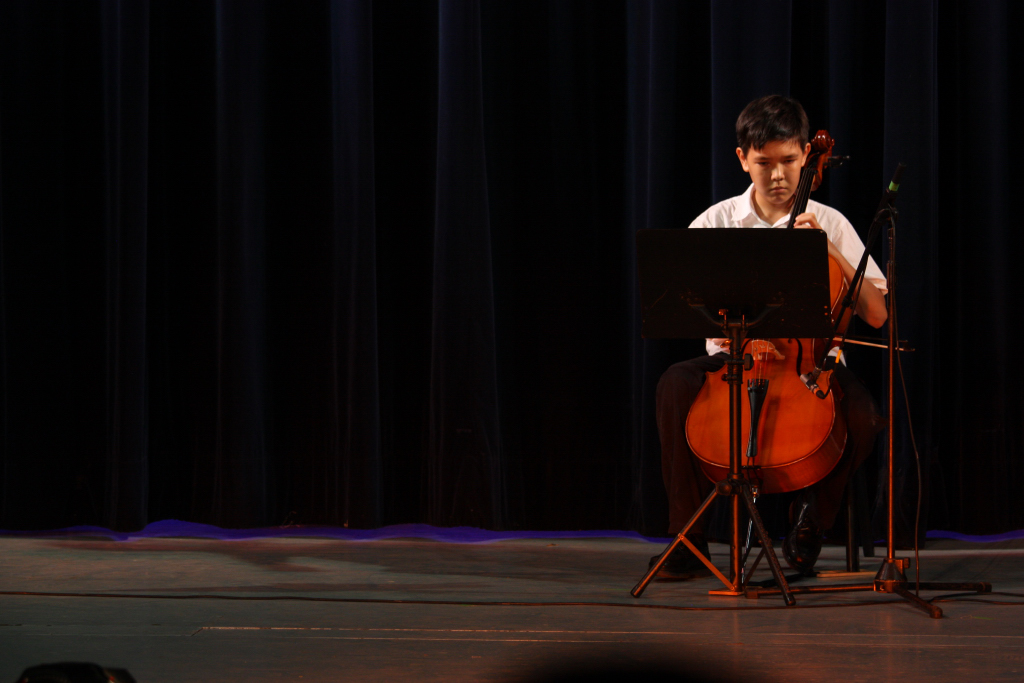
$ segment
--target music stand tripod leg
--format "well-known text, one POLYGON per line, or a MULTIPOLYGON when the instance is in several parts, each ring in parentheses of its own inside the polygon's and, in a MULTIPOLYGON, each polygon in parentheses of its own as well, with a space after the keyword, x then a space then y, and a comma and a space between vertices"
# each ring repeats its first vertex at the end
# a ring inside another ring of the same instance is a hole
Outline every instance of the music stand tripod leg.
POLYGON ((631 595, 636 598, 640 596, 650 582, 680 543, 684 543, 724 582, 728 583, 717 569, 689 543, 685 536, 697 521, 705 512, 718 493, 714 488, 684 527, 661 555, 657 562, 653 565, 631 591, 631 595))
POLYGON ((773 576, 787 606, 793 606, 795 601, 773 547, 770 537, 765 528, 754 503, 748 485, 743 485, 740 490, 751 520, 754 524, 755 531, 760 542, 773 576))

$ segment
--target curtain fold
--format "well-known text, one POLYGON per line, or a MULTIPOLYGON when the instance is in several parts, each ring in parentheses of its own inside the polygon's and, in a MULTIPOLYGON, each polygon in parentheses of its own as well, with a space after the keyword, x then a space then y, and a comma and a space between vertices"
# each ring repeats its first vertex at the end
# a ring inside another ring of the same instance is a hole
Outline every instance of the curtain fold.
POLYGON ((329 521, 338 524, 371 527, 381 524, 380 407, 378 377, 374 162, 372 4, 367 0, 359 2, 331 0, 333 146, 333 279, 331 335, 331 400, 329 406, 330 444, 323 483, 329 521))
POLYGON ((711 3, 710 22, 710 79, 711 157, 709 161, 712 177, 713 203, 737 194, 749 184, 737 162, 734 152, 736 146, 735 121, 742 108, 754 98, 767 94, 790 95, 791 51, 793 43, 791 34, 792 8, 789 0, 773 0, 769 2, 751 2, 747 0, 728 0, 711 3))
POLYGON ((208 462, 198 461, 197 479, 206 479, 210 489, 208 515, 213 524, 231 527, 259 526, 269 521, 266 438, 266 264, 264 112, 266 7, 262 0, 216 0, 217 245, 216 258, 216 360, 215 431, 208 462))
MULTIPOLYGON (((1018 82, 1024 71, 1013 44, 1024 21, 1024 12, 1018 3, 1003 0, 980 4, 960 2, 932 5, 934 40, 931 56, 905 77, 919 89, 933 84, 939 115, 932 125, 931 156, 907 170, 906 180, 927 186, 930 214, 917 205, 903 207, 902 234, 901 270, 922 251, 934 276, 923 291, 901 276, 903 310, 923 306, 918 316, 903 317, 903 336, 927 328, 933 351, 926 366, 914 358, 915 381, 931 389, 926 411, 917 403, 912 407, 932 483, 929 497, 931 520, 943 527, 985 533, 1024 526, 1024 517, 1012 496, 993 483, 1019 481, 1022 476, 1020 418, 1024 406, 1016 385, 1016 371, 988 370, 981 365, 999 368, 1014 354, 1016 305, 1024 282, 1015 260, 1023 241, 1016 229, 1012 199, 1024 176, 1013 159, 1014 115, 1024 103, 1018 82)), ((908 130, 907 144, 915 142, 914 133, 908 130)), ((907 25, 915 18, 899 14, 907 25)), ((904 51, 892 56, 908 58, 904 51)))
POLYGON ((3 267, 6 423, 4 441, 2 524, 9 528, 46 528, 104 521, 107 442, 106 385, 106 273, 104 157, 104 98, 101 41, 102 25, 98 7, 75 3, 58 6, 39 3, 0 3, 0 118, 4 125, 0 147, 3 170, 3 267))
POLYGON ((628 513, 631 491, 628 425, 631 421, 626 310, 632 275, 624 268, 630 257, 622 251, 626 50, 625 7, 583 2, 532 2, 482 3, 485 133, 492 246, 500 419, 511 524, 528 528, 581 528, 592 525, 620 525, 628 513))
POLYGON ((439 4, 438 42, 438 110, 435 232, 434 236, 431 375, 427 489, 428 520, 441 525, 463 524, 500 528, 505 522, 504 476, 498 408, 491 242, 483 122, 480 9, 477 0, 441 0, 439 4))
MULTIPOLYGON (((630 263, 636 264, 635 232, 640 229, 678 227, 674 217, 676 206, 675 144, 677 127, 696 124, 697 112, 676 100, 678 25, 678 5, 668 2, 630 3, 627 16, 629 40, 628 70, 627 177, 627 216, 622 247, 630 263)), ((635 265, 623 284, 631 294, 631 312, 634 323, 626 328, 627 340, 631 351, 632 405, 631 493, 630 522, 647 533, 658 535, 665 533, 668 511, 660 469, 660 447, 654 410, 655 391, 661 372, 674 362, 699 353, 694 345, 662 340, 644 340, 640 338, 639 288, 635 265)))
POLYGON ((146 524, 148 505, 148 413, 146 339, 147 288, 146 275, 147 260, 149 7, 147 1, 104 0, 102 6, 103 44, 105 188, 106 258, 106 420, 107 438, 106 459, 105 524, 114 529, 138 529, 146 524))
MULTIPOLYGON (((11 462, 9 440, 8 405, 9 384, 8 378, 7 341, 8 332, 7 319, 7 283, 4 249, 5 242, 4 219, 4 124, 3 109, 0 105, 0 431, 0 484, 0 519, 7 519, 7 488, 10 477, 9 467, 11 462)), ((0 81, 0 103, 4 100, 4 85, 0 81)))

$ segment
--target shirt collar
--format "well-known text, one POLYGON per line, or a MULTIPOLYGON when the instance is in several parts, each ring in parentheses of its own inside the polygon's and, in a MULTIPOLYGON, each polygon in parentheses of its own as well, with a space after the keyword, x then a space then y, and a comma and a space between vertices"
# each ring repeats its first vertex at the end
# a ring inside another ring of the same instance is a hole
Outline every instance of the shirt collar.
POLYGON ((754 198, 754 185, 751 184, 736 207, 736 212, 734 217, 738 223, 753 220, 760 220, 753 206, 754 198))
POLYGON ((735 208, 734 220, 738 226, 745 227, 765 226, 770 227, 775 227, 788 224, 789 218, 789 213, 773 225, 768 223, 759 216, 754 208, 754 185, 751 184, 740 200, 735 208))

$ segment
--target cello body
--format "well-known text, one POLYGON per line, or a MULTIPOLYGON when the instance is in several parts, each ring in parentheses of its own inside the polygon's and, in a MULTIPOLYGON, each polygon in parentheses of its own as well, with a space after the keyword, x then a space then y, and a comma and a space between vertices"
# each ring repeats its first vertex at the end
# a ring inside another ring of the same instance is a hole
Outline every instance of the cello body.
MULTIPOLYGON (((749 340, 746 350, 753 356, 754 364, 747 377, 769 381, 760 414, 757 437, 758 451, 754 465, 753 476, 761 481, 761 492, 774 493, 793 491, 813 484, 825 477, 837 465, 845 446, 847 435, 846 425, 838 404, 841 395, 832 371, 823 371, 818 380, 820 386, 829 390, 825 400, 815 396, 798 376, 812 369, 825 341, 814 339, 749 340)), ((714 482, 728 478, 730 466, 728 415, 729 411, 729 386, 724 380, 727 369, 709 373, 687 417, 686 437, 704 473, 714 482)), ((846 292, 846 283, 838 264, 829 256, 830 297, 833 311, 837 311, 846 292)), ((747 402, 743 402, 742 425, 742 444, 749 440, 751 410, 747 402)))

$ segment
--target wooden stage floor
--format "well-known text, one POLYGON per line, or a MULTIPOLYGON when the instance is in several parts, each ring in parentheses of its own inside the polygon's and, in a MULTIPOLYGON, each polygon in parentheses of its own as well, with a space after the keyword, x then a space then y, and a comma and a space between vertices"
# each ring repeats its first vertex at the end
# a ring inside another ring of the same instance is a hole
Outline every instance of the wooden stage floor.
MULTIPOLYGON (((1024 606, 992 604, 997 601, 1024 603, 1024 543, 985 544, 937 541, 922 552, 922 580, 989 581, 997 592, 976 602, 954 597, 941 603, 946 618, 936 620, 890 596, 870 592, 799 596, 796 608, 785 608, 779 598, 746 599, 707 596, 716 581, 653 582, 639 601, 628 593, 661 545, 629 539, 521 540, 466 545, 413 539, 358 542, 311 538, 285 538, 233 541, 183 538, 138 539, 2 537, 0 545, 0 682, 14 681, 25 667, 43 662, 86 661, 128 669, 140 683, 191 681, 611 680, 621 671, 641 669, 704 675, 700 680, 815 681, 1020 680, 1024 675, 1024 606), (572 679, 568 672, 590 669, 609 676, 572 679)), ((826 546, 818 569, 839 570, 843 565, 843 548, 826 546)), ((872 579, 878 561, 866 558, 867 574, 828 579, 829 583, 872 579)), ((725 546, 711 546, 720 567, 726 563, 725 546)))

